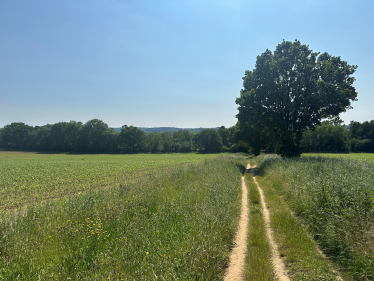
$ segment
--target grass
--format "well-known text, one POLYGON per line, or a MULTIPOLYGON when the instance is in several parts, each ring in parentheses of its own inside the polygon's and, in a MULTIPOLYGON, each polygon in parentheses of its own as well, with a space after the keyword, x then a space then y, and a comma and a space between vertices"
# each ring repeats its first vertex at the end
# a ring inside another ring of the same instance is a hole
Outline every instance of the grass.
POLYGON ((267 281, 275 280, 271 259, 271 249, 266 236, 265 224, 263 218, 259 192, 251 174, 247 173, 245 177, 249 196, 249 221, 248 244, 248 249, 246 259, 246 263, 244 271, 244 279, 246 280, 267 281))
POLYGON ((323 157, 338 158, 342 158, 354 160, 359 160, 374 161, 374 153, 303 153, 302 156, 305 157, 317 157, 319 156, 323 157))
POLYGON ((229 259, 229 255, 237 225, 240 208, 241 189, 240 170, 246 163, 245 157, 225 156, 199 163, 167 168, 123 184, 104 189, 98 189, 30 206, 25 211, 3 213, 0 217, 0 279, 5 280, 98 280, 104 279, 127 280, 221 280, 229 259))
POLYGON ((297 232, 288 233, 290 229, 303 232, 305 228, 318 244, 323 251, 339 268, 345 280, 374 280, 374 274, 374 181, 374 164, 367 161, 358 161, 347 159, 341 159, 317 157, 302 157, 298 159, 282 159, 278 157, 265 157, 259 171, 260 176, 257 180, 264 189, 270 208, 276 237, 281 245, 281 250, 292 271, 295 265, 304 263, 307 259, 290 259, 290 249, 296 245, 297 251, 301 250, 307 241, 300 243, 297 232), (293 211, 298 220, 287 211, 289 207, 293 211))
POLYGON ((1 169, 0 180, 0 210, 12 209, 50 199, 57 198, 90 190, 112 186, 118 186, 129 181, 156 170, 177 165, 183 163, 195 163, 216 157, 218 154, 210 154, 204 155, 191 153, 189 154, 169 154, 155 155, 149 154, 127 155, 78 155, 56 154, 43 154, 12 152, 0 152, 0 165, 1 169))

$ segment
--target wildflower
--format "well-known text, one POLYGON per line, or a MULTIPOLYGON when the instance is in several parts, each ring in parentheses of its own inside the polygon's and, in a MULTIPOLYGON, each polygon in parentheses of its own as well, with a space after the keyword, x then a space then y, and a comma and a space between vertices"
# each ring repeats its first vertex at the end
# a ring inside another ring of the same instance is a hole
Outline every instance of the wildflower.
POLYGON ((146 252, 147 256, 149 253, 150 252, 146 252))
POLYGON ((47 237, 50 238, 51 238, 51 236, 47 237))

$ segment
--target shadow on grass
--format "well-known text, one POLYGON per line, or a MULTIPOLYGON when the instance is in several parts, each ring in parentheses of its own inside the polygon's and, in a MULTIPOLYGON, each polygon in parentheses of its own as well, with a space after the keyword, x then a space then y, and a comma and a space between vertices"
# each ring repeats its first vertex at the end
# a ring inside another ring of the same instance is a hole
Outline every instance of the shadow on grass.
POLYGON ((251 168, 252 171, 255 171, 251 173, 255 176, 263 176, 264 174, 263 170, 259 167, 254 167, 256 168, 251 168))
POLYGON ((237 167, 240 171, 242 175, 244 175, 246 168, 244 165, 240 164, 236 164, 237 167))

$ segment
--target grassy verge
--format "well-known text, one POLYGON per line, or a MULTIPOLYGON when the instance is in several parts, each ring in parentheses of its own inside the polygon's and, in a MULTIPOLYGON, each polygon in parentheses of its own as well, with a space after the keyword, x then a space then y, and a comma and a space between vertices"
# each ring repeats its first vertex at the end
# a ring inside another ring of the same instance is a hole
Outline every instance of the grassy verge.
POLYGON ((153 174, 131 183, 103 190, 96 190, 36 205, 30 206, 25 213, 3 214, 0 218, 0 280, 64 280, 68 279, 93 280, 105 279, 126 280, 217 280, 221 279, 228 262, 240 210, 241 186, 239 167, 245 166, 245 158, 225 156, 197 164, 181 166, 153 174))
POLYGON ((280 181, 287 181, 287 177, 282 176, 274 180, 273 175, 271 170, 264 171, 258 168, 256 177, 259 184, 263 190, 269 210, 271 219, 271 226, 274 232, 274 237, 278 245, 278 249, 284 261, 291 280, 336 280, 336 275, 333 271, 330 264, 318 251, 315 244, 306 230, 292 213, 285 200, 285 195, 279 187, 280 181))
POLYGON ((246 181, 249 197, 249 224, 248 243, 248 248, 244 273, 245 280, 268 281, 274 280, 275 276, 274 275, 271 259, 271 251, 269 243, 266 236, 265 224, 264 223, 259 193, 251 173, 246 173, 246 181))
POLYGON ((274 229, 280 229, 275 232, 281 244, 285 244, 287 248, 281 247, 286 260, 293 268, 295 264, 302 264, 297 259, 288 259, 289 251, 288 240, 278 234, 283 232, 293 240, 297 237, 296 232, 287 234, 288 229, 303 228, 296 221, 291 223, 288 227, 282 230, 292 218, 285 211, 289 207, 315 240, 326 255, 336 263, 345 280, 374 280, 374 189, 374 180, 373 176, 374 164, 366 161, 361 161, 316 157, 304 157, 297 159, 284 159, 273 157, 264 160, 259 171, 259 183, 264 188, 272 212, 274 229), (282 210, 276 210, 283 204, 282 210))

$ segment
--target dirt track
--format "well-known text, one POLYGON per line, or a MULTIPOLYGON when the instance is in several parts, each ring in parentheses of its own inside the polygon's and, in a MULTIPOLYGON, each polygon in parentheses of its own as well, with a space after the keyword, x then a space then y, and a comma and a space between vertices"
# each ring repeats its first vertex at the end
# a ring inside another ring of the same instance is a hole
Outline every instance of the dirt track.
POLYGON ((245 259, 247 250, 247 243, 248 221, 248 215, 249 211, 248 204, 248 193, 247 188, 245 182, 245 173, 249 171, 250 165, 248 164, 247 168, 242 177, 242 200, 240 217, 238 229, 234 242, 236 246, 234 247, 230 256, 230 263, 228 268, 226 272, 225 281, 234 281, 243 280, 242 275, 245 263, 245 259))
POLYGON ((277 245, 273 237, 271 228, 270 227, 270 216, 266 204, 263 192, 256 180, 254 172, 255 165, 252 169, 248 163, 247 169, 242 177, 242 201, 240 218, 239 222, 238 231, 234 241, 235 245, 230 256, 230 263, 224 279, 226 281, 236 281, 243 280, 243 272, 245 264, 245 260, 247 249, 248 218, 249 213, 248 200, 248 192, 245 181, 245 173, 247 173, 251 169, 252 174, 260 195, 263 214, 266 230, 266 235, 271 247, 271 255, 274 271, 278 280, 283 281, 288 281, 290 280, 286 273, 285 266, 280 256, 277 245))

